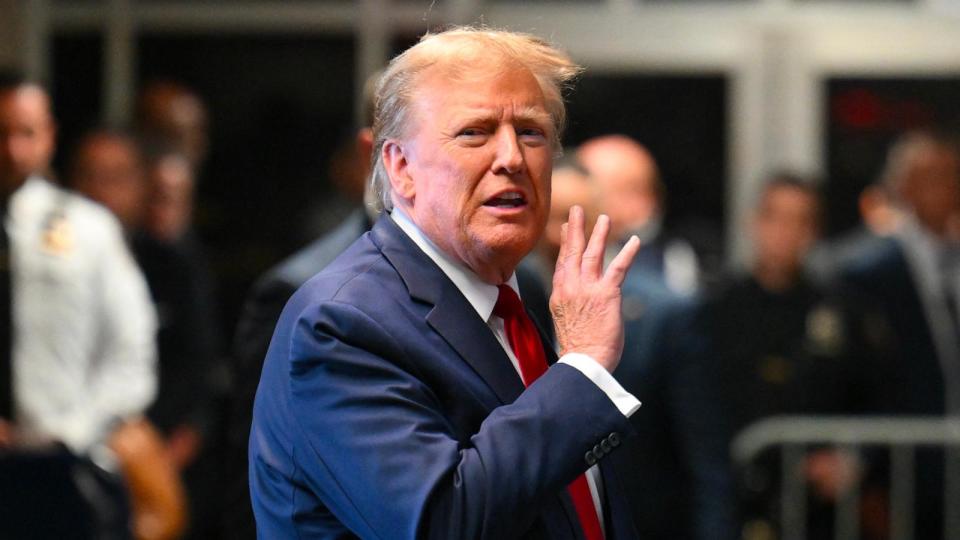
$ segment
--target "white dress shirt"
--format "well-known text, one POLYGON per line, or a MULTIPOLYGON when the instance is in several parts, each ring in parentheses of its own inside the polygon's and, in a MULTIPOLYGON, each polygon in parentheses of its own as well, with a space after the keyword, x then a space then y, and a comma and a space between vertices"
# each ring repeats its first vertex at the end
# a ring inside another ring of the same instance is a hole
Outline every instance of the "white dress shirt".
POLYGON ((115 420, 141 413, 153 399, 156 390, 155 349, 156 316, 144 278, 128 250, 119 223, 106 209, 39 178, 31 178, 11 196, 5 226, 10 237, 14 344, 12 353, 15 422, 25 444, 60 441, 79 454, 87 451, 104 438, 115 420))
MULTIPOLYGON (((498 287, 484 282, 472 271, 443 252, 398 208, 394 208, 390 216, 397 224, 432 261, 437 264, 444 273, 463 294, 470 304, 491 329, 519 375, 521 374, 520 365, 510 345, 505 332, 503 319, 492 314, 499 294, 498 287)), ((625 390, 604 367, 588 355, 577 353, 567 353, 557 362, 569 365, 579 371, 598 386, 611 400, 621 413, 629 418, 641 405, 637 398, 625 390)), ((599 516, 603 516, 601 499, 602 479, 597 464, 588 469, 587 479, 593 501, 599 516)), ((516 275, 512 274, 507 283, 519 295, 516 275)), ((605 526, 601 517, 601 527, 605 526)))

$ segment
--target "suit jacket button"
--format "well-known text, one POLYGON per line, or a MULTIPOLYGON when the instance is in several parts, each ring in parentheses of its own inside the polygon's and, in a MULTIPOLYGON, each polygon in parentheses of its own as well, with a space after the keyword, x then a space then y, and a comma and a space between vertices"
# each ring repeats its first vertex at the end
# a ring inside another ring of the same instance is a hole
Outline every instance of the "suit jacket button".
POLYGON ((592 450, 593 454, 599 458, 603 456, 605 453, 599 444, 594 446, 592 450))
POLYGON ((620 435, 616 432, 612 432, 607 438, 611 446, 615 448, 619 446, 621 442, 620 435))
POLYGON ((600 442, 600 446, 603 451, 605 454, 609 453, 613 450, 613 446, 611 444, 608 439, 605 439, 600 442))
POLYGON ((598 460, 597 456, 593 452, 592 450, 588 450, 585 455, 584 458, 586 462, 590 467, 596 464, 598 460))

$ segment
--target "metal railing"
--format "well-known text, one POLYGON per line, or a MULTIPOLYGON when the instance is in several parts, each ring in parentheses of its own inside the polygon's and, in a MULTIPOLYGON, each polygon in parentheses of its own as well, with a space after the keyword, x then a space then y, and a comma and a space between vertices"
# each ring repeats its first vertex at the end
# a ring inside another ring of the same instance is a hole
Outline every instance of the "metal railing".
MULTIPOLYGON (((807 489, 806 480, 799 472, 809 446, 831 446, 855 456, 866 446, 886 448, 890 456, 890 537, 895 540, 914 540, 915 452, 918 446, 944 448, 944 539, 960 540, 960 418, 926 417, 841 417, 781 416, 762 420, 742 430, 733 440, 731 450, 734 463, 743 469, 766 450, 779 447, 781 464, 781 506, 780 527, 782 540, 802 540, 806 539, 807 489)), ((834 537, 838 540, 859 539, 859 486, 856 482, 836 503, 834 537)))

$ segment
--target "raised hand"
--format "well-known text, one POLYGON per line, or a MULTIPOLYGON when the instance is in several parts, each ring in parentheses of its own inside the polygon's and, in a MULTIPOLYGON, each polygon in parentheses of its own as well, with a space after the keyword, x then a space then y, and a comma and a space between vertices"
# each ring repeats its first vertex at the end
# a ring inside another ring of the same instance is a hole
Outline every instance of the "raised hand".
POLYGON ((603 264, 606 242, 610 227, 609 217, 603 214, 599 217, 587 243, 585 237, 583 208, 574 205, 570 211, 568 222, 561 227, 561 246, 553 281, 553 290, 550 301, 561 355, 574 352, 589 355, 611 373, 619 363, 623 346, 623 324, 621 312, 621 286, 631 263, 640 248, 640 240, 635 236, 630 239, 604 271, 603 264))

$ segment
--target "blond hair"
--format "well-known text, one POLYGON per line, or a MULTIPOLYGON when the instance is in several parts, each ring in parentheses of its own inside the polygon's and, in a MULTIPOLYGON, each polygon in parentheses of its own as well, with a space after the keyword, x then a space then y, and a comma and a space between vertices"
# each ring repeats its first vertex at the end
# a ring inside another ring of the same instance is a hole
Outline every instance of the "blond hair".
POLYGON ((527 70, 534 76, 539 84, 555 129, 552 144, 558 151, 566 117, 563 94, 581 70, 566 54, 540 38, 527 34, 483 28, 455 27, 440 33, 424 35, 418 43, 392 60, 379 80, 374 98, 374 140, 371 171, 371 182, 377 196, 378 210, 392 210, 391 185, 382 158, 382 149, 386 140, 405 137, 407 128, 411 123, 411 107, 415 90, 423 72, 433 66, 441 66, 455 73, 469 72, 473 70, 487 70, 493 61, 502 67, 515 65, 527 70))

